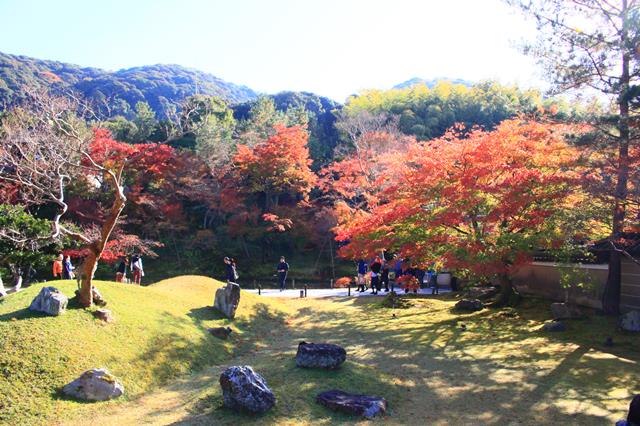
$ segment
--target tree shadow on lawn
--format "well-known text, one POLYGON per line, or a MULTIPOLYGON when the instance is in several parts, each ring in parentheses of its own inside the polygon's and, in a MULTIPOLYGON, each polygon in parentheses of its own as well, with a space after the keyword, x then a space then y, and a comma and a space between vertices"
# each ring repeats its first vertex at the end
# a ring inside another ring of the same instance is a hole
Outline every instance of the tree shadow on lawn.
POLYGON ((371 366, 367 366, 347 361, 338 370, 305 369, 296 367, 293 351, 284 351, 254 358, 252 364, 255 371, 264 376, 269 386, 276 396, 277 401, 275 407, 264 415, 255 416, 249 413, 240 413, 224 408, 221 390, 217 383, 218 377, 212 377, 215 381, 215 385, 198 399, 188 410, 194 416, 176 423, 180 425, 203 424, 274 424, 283 421, 293 421, 312 424, 327 424, 352 423, 359 418, 331 411, 315 402, 316 396, 323 391, 338 389, 353 393, 383 396, 388 400, 388 415, 393 418, 395 408, 403 397, 405 391, 404 387, 392 383, 392 378, 383 376, 371 366))
POLYGON ((230 320, 210 306, 192 309, 186 316, 179 316, 166 312, 161 320, 161 325, 166 323, 166 329, 184 328, 191 331, 194 324, 197 328, 196 334, 185 335, 175 331, 159 334, 144 348, 133 362, 137 367, 151 371, 154 386, 166 384, 170 380, 182 374, 196 372, 208 366, 227 361, 233 356, 262 349, 268 345, 269 339, 275 335, 286 333, 286 316, 281 312, 271 309, 267 304, 255 304, 255 312, 247 318, 243 317, 230 320), (206 329, 217 326, 231 326, 234 331, 227 340, 222 340, 210 334, 206 329))
POLYGON ((354 306, 360 313, 348 314, 337 311, 317 312, 306 307, 300 311, 300 322, 315 321, 331 324, 330 328, 307 328, 299 338, 309 341, 326 341, 345 345, 355 360, 378 366, 386 373, 410 384, 422 396, 406 398, 407 410, 414 404, 431 406, 435 417, 424 417, 427 422, 445 418, 465 423, 521 422, 528 425, 535 417, 537 422, 548 423, 565 420, 582 424, 601 424, 605 415, 613 415, 628 402, 623 395, 617 398, 608 396, 638 383, 638 376, 632 373, 635 360, 626 369, 620 359, 599 356, 582 337, 575 342, 532 330, 531 324, 539 314, 526 312, 523 317, 497 320, 495 311, 487 310, 429 323, 419 323, 415 320, 424 319, 424 312, 401 313, 403 310, 375 310, 359 304, 354 306), (391 313, 398 313, 397 319, 390 318, 391 313), (387 327, 395 321, 398 327, 387 327))

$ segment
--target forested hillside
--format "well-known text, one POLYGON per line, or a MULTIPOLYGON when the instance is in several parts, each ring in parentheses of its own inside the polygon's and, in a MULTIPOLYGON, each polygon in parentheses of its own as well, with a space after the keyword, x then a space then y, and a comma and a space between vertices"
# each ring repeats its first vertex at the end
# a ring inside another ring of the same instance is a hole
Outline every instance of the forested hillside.
POLYGON ((159 117, 165 117, 171 104, 179 103, 190 95, 198 94, 218 96, 228 102, 236 103, 255 99, 257 94, 248 87, 236 85, 204 72, 176 65, 154 65, 130 68, 111 72, 100 69, 59 62, 1 53, 0 51, 0 109, 23 99, 25 90, 36 88, 50 87, 60 89, 71 89, 96 101, 101 111, 107 115, 130 115, 137 102, 146 102, 159 117))

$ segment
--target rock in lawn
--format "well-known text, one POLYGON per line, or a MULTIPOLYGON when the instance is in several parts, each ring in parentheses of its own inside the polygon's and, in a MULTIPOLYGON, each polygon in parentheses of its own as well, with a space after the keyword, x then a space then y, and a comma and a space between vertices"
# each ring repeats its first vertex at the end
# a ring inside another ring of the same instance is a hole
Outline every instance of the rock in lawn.
POLYGON ((576 307, 565 303, 552 303, 551 306, 552 315, 555 320, 569 319, 576 318, 580 318, 581 314, 580 310, 576 307))
POLYGON ((111 311, 107 309, 99 309, 95 311, 94 310, 93 314, 96 318, 107 323, 111 323, 116 321, 111 311))
POLYGON ((626 331, 640 332, 640 311, 630 311, 620 317, 619 323, 621 328, 626 331))
POLYGON ((379 415, 385 414, 387 407, 387 402, 384 398, 373 396, 351 394, 338 390, 331 390, 319 394, 316 398, 316 402, 332 410, 364 417, 370 419, 379 415))
POLYGON ((226 286, 218 289, 215 294, 214 307, 224 314, 227 318, 232 319, 234 318, 240 299, 240 285, 233 283, 228 283, 226 286))
POLYGON ((224 406, 230 409, 238 411, 246 411, 258 414, 264 413, 271 409, 276 403, 276 398, 263 377, 257 373, 249 366, 233 366, 224 371, 220 377, 220 384, 222 389, 224 406))
POLYGON ((221 339, 227 339, 230 334, 233 330, 229 327, 217 327, 215 328, 209 328, 208 330, 210 334, 221 339))
POLYGON ((462 299, 456 303, 454 307, 457 310, 474 312, 483 309, 484 307, 483 303, 477 299, 462 299))
POLYGON ((105 369, 92 369, 83 373, 79 378, 64 386, 62 390, 65 395, 82 400, 89 401, 102 401, 117 398, 124 394, 124 387, 118 380, 105 369))
POLYGON ((44 312, 49 315, 57 316, 63 313, 67 307, 68 301, 67 297, 56 288, 54 287, 43 287, 38 295, 33 300, 29 308, 31 310, 44 312))
POLYGON ((548 322, 543 325, 541 329, 542 331, 553 332, 559 332, 566 331, 566 325, 561 321, 551 321, 553 322, 548 322))
POLYGON ((299 367, 313 368, 336 369, 346 360, 346 353, 345 349, 338 345, 332 344, 320 344, 301 342, 298 346, 296 357, 296 365, 299 367))

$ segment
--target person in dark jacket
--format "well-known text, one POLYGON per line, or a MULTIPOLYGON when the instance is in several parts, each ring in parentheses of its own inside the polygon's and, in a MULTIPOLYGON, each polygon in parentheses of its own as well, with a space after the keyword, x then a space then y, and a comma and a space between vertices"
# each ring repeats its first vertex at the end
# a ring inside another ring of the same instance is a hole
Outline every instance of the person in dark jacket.
POLYGON ((287 262, 286 263, 285 258, 286 257, 282 256, 279 263, 277 267, 278 280, 280 289, 282 292, 285 288, 286 279, 288 274, 289 266, 287 262))
POLYGON ((382 285, 384 285, 384 291, 387 292, 389 291, 389 275, 390 269, 386 262, 382 268, 382 270, 380 280, 382 285))
POLYGON ((370 265, 371 273, 371 282, 372 294, 377 294, 380 289, 380 274, 382 267, 382 263, 379 257, 376 257, 370 265))
POLYGON ((124 282, 126 277, 126 272, 128 263, 128 259, 124 258, 119 264, 116 270, 116 282, 124 282))
POLYGON ((67 280, 71 280, 74 276, 73 272, 74 268, 71 262, 71 259, 69 255, 66 255, 64 258, 63 265, 63 269, 62 273, 63 275, 63 279, 67 280))
POLYGON ((236 278, 235 277, 235 271, 232 263, 230 258, 228 257, 224 257, 225 269, 226 275, 226 279, 228 283, 233 282, 235 282, 236 278))

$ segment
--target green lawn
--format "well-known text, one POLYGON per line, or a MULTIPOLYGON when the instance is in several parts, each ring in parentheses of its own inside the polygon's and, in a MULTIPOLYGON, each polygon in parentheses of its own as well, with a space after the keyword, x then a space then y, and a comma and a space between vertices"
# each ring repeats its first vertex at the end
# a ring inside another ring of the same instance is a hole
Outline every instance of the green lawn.
MULTIPOLYGON (((602 425, 623 417, 633 393, 640 393, 640 336, 616 331, 615 319, 593 315, 587 319, 568 322, 568 332, 553 334, 536 331, 550 316, 547 301, 528 298, 516 310, 484 310, 470 315, 453 312, 453 296, 411 299, 409 309, 388 309, 372 298, 294 299, 282 301, 242 294, 241 315, 231 326, 240 331, 224 343, 203 333, 204 326, 227 323, 207 309, 215 285, 200 277, 181 277, 145 288, 99 283, 118 318, 117 324, 102 326, 81 310, 71 310, 59 318, 34 317, 0 322, 1 328, 23 327, 2 338, 14 347, 12 356, 0 355, 2 370, 11 383, 0 388, 2 402, 21 392, 2 419, 14 423, 59 418, 61 412, 71 423, 84 424, 88 415, 94 423, 119 425, 156 424, 337 424, 361 421, 331 412, 313 402, 318 392, 333 388, 385 396, 389 402, 389 414, 382 422, 390 424, 602 425), (222 398, 217 377, 229 365, 249 364, 264 375, 277 396, 277 407, 259 418, 236 414, 221 408, 222 398), (85 368, 105 365, 124 380, 129 399, 105 403, 84 404, 58 399, 55 390, 85 368), (298 341, 338 342, 348 350, 347 362, 338 371, 316 371, 295 368, 294 357, 298 341), (602 344, 608 335, 613 337, 615 345, 609 349, 602 344), (64 351, 57 355, 48 342, 63 345, 64 351), (80 348, 87 352, 85 357, 78 355, 80 348), (36 378, 36 385, 26 385, 36 378)), ((31 297, 20 293, 0 305, 1 320, 22 315, 16 308, 26 305, 31 297)))
MULTIPOLYGON (((43 285, 37 285, 5 298, 0 305, 0 424, 46 423, 65 417, 72 417, 84 404, 64 399, 59 393, 60 387, 91 367, 105 367, 124 382, 127 398, 135 397, 176 377, 197 371, 206 366, 225 362, 233 356, 266 346, 269 331, 282 325, 287 312, 269 301, 252 295, 243 295, 243 303, 232 326, 237 333, 233 342, 222 341, 206 333, 206 327, 230 324, 211 308, 214 292, 220 283, 205 277, 185 276, 143 287, 107 282, 96 282, 117 320, 115 324, 104 324, 96 319, 86 310, 73 307, 73 300, 66 313, 57 317, 49 317, 26 309, 43 285)), ((48 282, 68 296, 72 296, 77 285, 70 281, 48 282)))

